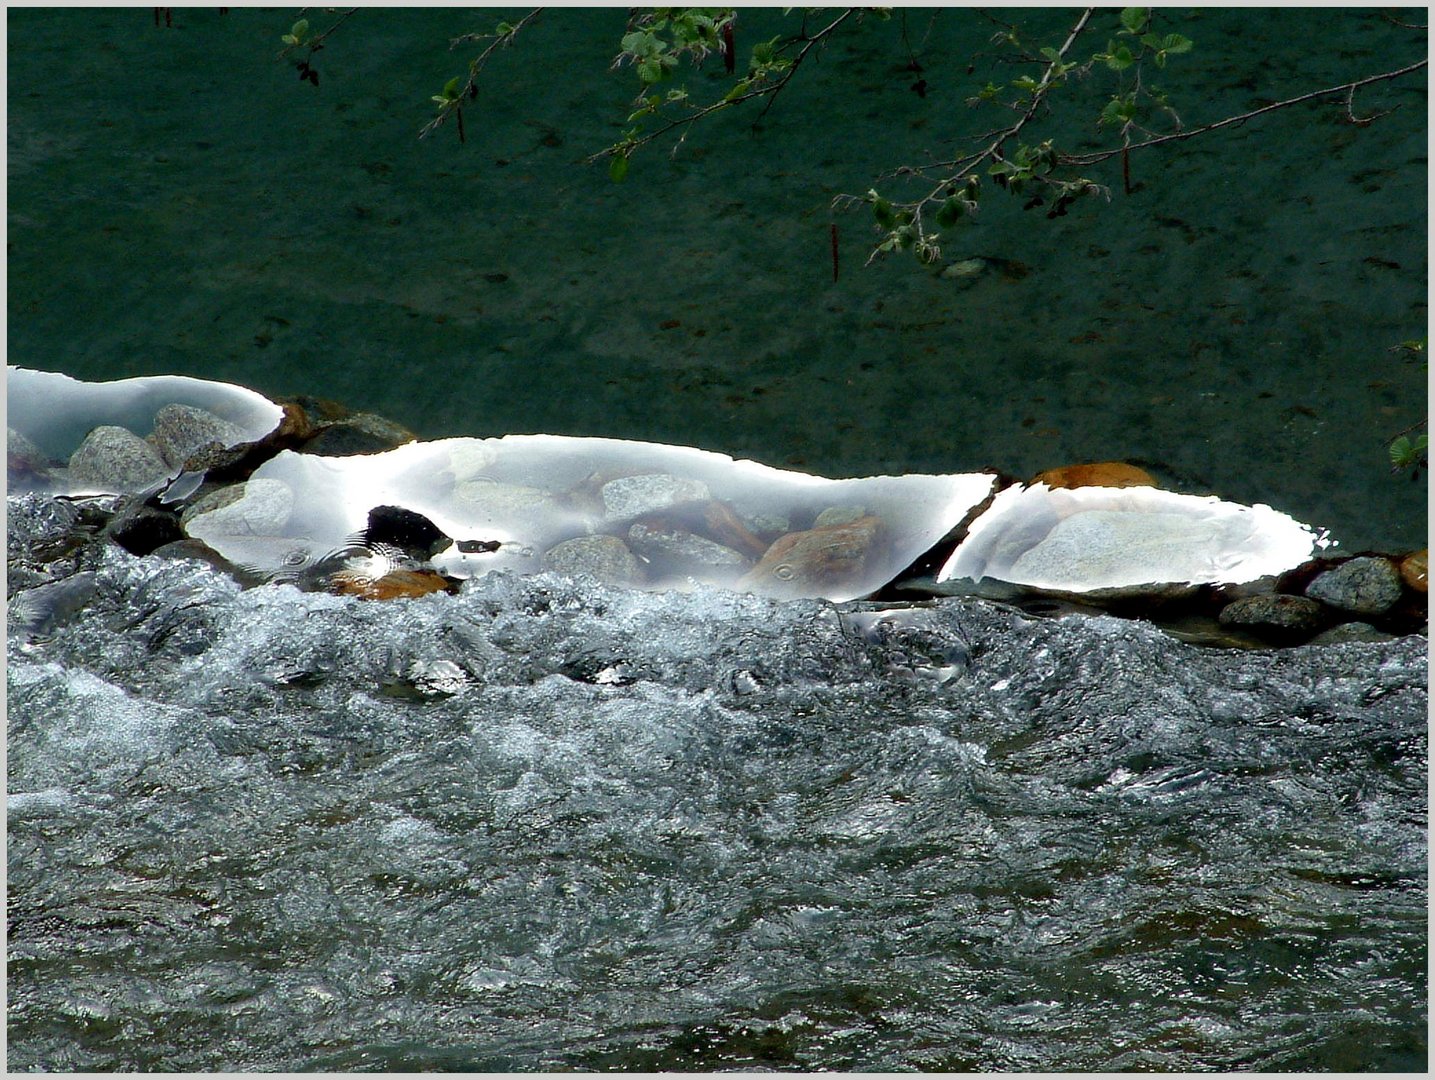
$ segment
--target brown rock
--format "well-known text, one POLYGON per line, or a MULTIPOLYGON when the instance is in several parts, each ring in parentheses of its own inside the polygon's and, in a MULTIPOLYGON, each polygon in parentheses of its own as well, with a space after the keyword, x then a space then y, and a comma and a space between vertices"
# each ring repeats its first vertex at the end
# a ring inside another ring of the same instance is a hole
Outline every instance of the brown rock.
POLYGON ((1118 488, 1140 486, 1158 486, 1154 478, 1148 473, 1138 467, 1122 462, 1103 462, 1074 465, 1046 470, 1034 476, 1033 483, 1045 483, 1051 488, 1108 487, 1118 488))
POLYGON ((1409 588, 1423 594, 1428 592, 1428 549, 1422 549, 1406 556, 1401 562, 1399 567, 1401 578, 1409 588))
POLYGON ((715 500, 708 503, 704 508, 703 520, 711 538, 726 546, 742 552, 755 559, 761 557, 769 545, 755 535, 726 504, 715 500))
POLYGON ((376 579, 357 574, 342 572, 334 574, 330 581, 331 590, 340 594, 380 600, 420 596, 439 591, 455 591, 454 583, 432 571, 396 570, 376 579))
POLYGON ((1270 637, 1286 639, 1308 637, 1320 630, 1323 620, 1322 606, 1313 599, 1280 594, 1247 597, 1234 601, 1221 610, 1218 620, 1222 626, 1238 627, 1270 637))
POLYGON ((877 541, 882 522, 873 514, 853 521, 784 535, 773 542, 759 563, 738 582, 738 587, 778 598, 820 597, 849 591, 846 586, 861 574, 877 541))

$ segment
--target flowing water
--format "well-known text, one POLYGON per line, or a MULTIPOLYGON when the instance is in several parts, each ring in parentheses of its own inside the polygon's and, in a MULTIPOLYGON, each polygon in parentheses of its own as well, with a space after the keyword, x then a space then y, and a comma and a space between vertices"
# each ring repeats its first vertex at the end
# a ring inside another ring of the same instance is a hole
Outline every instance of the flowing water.
MULTIPOLYGON (((1080 616, 1044 621, 974 598, 897 610, 721 592, 641 593, 546 576, 475 578, 458 595, 375 603, 272 586, 247 591, 201 564, 64 550, 74 508, 33 495, 8 501, 10 558, 57 577, 11 603, 8 647, 8 1065, 13 1069, 1426 1069, 1428 1007, 1426 638, 1242 653, 1193 648, 1138 622, 1080 616)), ((624 185, 576 162, 616 138, 635 87, 631 71, 607 72, 622 14, 550 12, 500 56, 462 148, 450 129, 416 142, 433 94, 471 58, 446 43, 501 16, 452 10, 359 13, 317 54, 318 88, 273 57, 295 14, 266 9, 139 9, 10 11, 8 23, 10 361, 93 380, 169 372, 334 398, 399 419, 426 437, 545 432, 683 443, 830 476, 1040 469, 1082 460, 1134 459, 1177 490, 1275 506, 1357 548, 1424 546, 1427 489, 1388 474, 1383 442, 1425 413, 1425 370, 1388 347, 1425 333, 1427 129, 1423 79, 1363 89, 1356 111, 1396 110, 1361 129, 1314 105, 1133 159, 1134 192, 1109 168, 1113 199, 1047 222, 994 192, 942 261, 982 260, 983 273, 952 278, 902 262, 865 270, 866 218, 830 212, 830 198, 994 123, 963 103, 987 77, 1005 77, 979 13, 910 14, 833 42, 752 132, 743 120, 696 130, 678 154, 637 158, 624 185), (915 53, 929 92, 911 91, 915 53)), ((1197 48, 1172 60, 1168 89, 1191 125, 1423 57, 1426 40, 1375 11, 1172 13, 1197 48)), ((777 31, 775 13, 743 13, 738 51, 777 31)), ((1073 15, 1035 12, 1032 30, 1059 41, 1073 15)), ((1090 115, 1059 114, 1078 142, 1093 140, 1090 115)))
MULTIPOLYGON (((611 590, 558 577, 486 575, 457 595, 376 603, 270 586, 246 591, 205 565, 132 557, 112 547, 68 566, 68 600, 9 643, 9 1066, 18 1069, 1238 1069, 1423 1069, 1426 1061, 1426 639, 1246 652, 1195 649, 1138 622, 1079 616, 1044 622, 974 598, 889 610, 698 589, 686 594, 611 590)), ((49 550, 73 512, 33 495, 10 501, 12 554, 49 550)))

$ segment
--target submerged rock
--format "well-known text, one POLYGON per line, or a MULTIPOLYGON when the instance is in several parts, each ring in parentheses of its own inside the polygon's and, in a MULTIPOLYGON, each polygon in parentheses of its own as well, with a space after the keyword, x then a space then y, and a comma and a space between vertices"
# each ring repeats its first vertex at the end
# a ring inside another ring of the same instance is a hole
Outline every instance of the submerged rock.
POLYGON ((1317 633, 1326 618, 1319 602, 1303 597, 1278 594, 1253 596, 1237 600, 1225 606, 1218 616, 1221 625, 1241 627, 1267 636, 1287 640, 1305 638, 1317 633))
POLYGON ((588 575, 606 584, 619 585, 636 584, 641 578, 641 570, 637 559, 620 538, 607 535, 597 535, 572 538, 556 545, 544 554, 543 561, 547 568, 571 576, 588 575))
POLYGON ((137 492, 167 479, 173 471, 158 450, 147 441, 125 428, 112 425, 103 425, 93 429, 72 455, 69 462, 69 473, 72 484, 101 491, 137 492))
POLYGON ((1402 579, 1410 589, 1423 594, 1428 591, 1428 549, 1422 549, 1406 556, 1400 563, 1400 572, 1402 579))
POLYGON ((244 432, 236 425, 217 416, 206 410, 186 405, 170 404, 156 412, 151 440, 165 460, 174 469, 184 468, 195 453, 203 449, 222 452, 246 442, 244 432))
POLYGON ((638 522, 629 529, 628 536, 631 548, 654 564, 660 571, 681 576, 695 576, 705 581, 720 583, 737 577, 751 562, 739 552, 701 536, 681 529, 653 527, 638 522))
POLYGON ((845 583, 860 578, 877 544, 882 524, 881 518, 869 515, 854 521, 788 534, 775 541, 759 563, 739 581, 739 587, 777 598, 793 598, 842 591, 845 583))
POLYGON ((1401 576, 1389 560, 1377 557, 1357 557, 1349 560, 1317 576, 1305 590, 1307 596, 1340 610, 1360 615, 1380 615, 1394 606, 1401 596, 1401 576))
POLYGON ((621 477, 602 485, 601 494, 606 519, 611 522, 626 521, 690 504, 709 502, 712 496, 708 485, 702 481, 666 474, 657 473, 621 477))

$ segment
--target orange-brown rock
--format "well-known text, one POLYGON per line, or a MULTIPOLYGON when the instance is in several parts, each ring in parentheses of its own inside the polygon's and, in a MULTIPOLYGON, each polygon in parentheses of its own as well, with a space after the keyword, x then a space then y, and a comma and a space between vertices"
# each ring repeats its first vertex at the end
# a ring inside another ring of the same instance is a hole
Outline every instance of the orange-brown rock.
POLYGON ((1141 468, 1122 462, 1100 462, 1074 465, 1046 470, 1036 475, 1032 484, 1043 483, 1052 488, 1107 487, 1118 488, 1140 486, 1158 487, 1155 479, 1141 468))
POLYGON ((755 558, 761 557, 767 550, 768 544, 752 533, 730 508, 724 503, 715 500, 706 504, 703 517, 709 536, 720 543, 755 558))
POLYGON ((758 564, 738 582, 738 587, 778 598, 814 597, 845 591, 845 586, 860 576, 877 541, 882 522, 878 516, 867 515, 856 520, 784 535, 774 541, 758 564))
POLYGON ((330 589, 340 594, 356 596, 360 598, 383 600, 408 597, 416 597, 439 591, 454 591, 455 587, 451 581, 432 571, 395 570, 379 578, 370 578, 361 574, 342 572, 336 573, 330 580, 330 589))
POLYGON ((1428 590, 1428 549, 1422 549, 1406 556, 1401 562, 1399 567, 1401 576, 1406 585, 1413 590, 1426 594, 1428 590))

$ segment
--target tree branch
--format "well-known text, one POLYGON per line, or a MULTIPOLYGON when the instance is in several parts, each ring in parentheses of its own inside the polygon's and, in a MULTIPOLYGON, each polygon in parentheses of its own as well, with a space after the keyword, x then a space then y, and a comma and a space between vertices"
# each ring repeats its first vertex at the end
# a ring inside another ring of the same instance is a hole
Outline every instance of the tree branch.
MULTIPOLYGON (((470 62, 468 79, 453 101, 442 106, 437 116, 421 129, 419 137, 424 138, 447 120, 450 115, 460 111, 463 100, 476 96, 477 81, 490 56, 500 48, 509 45, 523 29, 543 12, 543 7, 533 9, 507 32, 496 37, 475 60, 470 62)), ((482 39, 488 35, 467 34, 453 40, 450 45, 451 50, 466 42, 482 39)))
POLYGON ((1062 155, 1059 160, 1064 165, 1086 166, 1104 161, 1124 152, 1191 138, 1218 129, 1240 124, 1260 115, 1308 101, 1343 93, 1352 93, 1359 87, 1404 76, 1427 66, 1429 60, 1422 60, 1403 68, 1371 76, 1341 85, 1307 93, 1199 127, 1158 137, 1096 153, 1080 155, 1062 155))
MULTIPOLYGON (((856 9, 846 9, 842 14, 807 40, 803 47, 779 79, 772 83, 746 92, 734 98, 721 100, 700 109, 688 116, 675 119, 629 143, 606 148, 587 157, 585 163, 590 164, 620 152, 627 155, 644 145, 679 127, 689 127, 699 120, 717 111, 738 105, 746 101, 765 96, 774 99, 794 76, 802 61, 810 51, 834 32, 848 18, 858 13, 856 9)), ((767 112, 765 107, 758 120, 767 112)))

